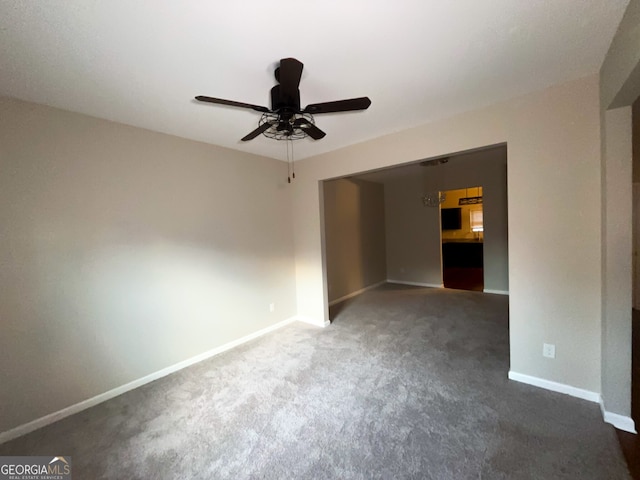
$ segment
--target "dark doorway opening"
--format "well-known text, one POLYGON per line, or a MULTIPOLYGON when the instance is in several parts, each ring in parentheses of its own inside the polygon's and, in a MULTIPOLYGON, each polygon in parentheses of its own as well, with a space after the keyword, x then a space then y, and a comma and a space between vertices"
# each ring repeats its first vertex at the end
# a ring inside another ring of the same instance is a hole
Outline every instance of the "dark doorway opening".
POLYGON ((466 188, 441 192, 440 196, 444 200, 440 203, 443 279, 444 288, 478 291, 484 291, 484 281, 483 244, 484 236, 482 194, 482 187, 475 186, 466 188))

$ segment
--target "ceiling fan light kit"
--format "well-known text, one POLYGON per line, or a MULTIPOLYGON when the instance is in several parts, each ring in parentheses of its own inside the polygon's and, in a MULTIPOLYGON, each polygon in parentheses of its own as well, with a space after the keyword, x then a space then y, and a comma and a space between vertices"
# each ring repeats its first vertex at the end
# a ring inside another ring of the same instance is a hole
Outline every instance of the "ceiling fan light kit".
POLYGON ((249 141, 262 134, 269 138, 277 140, 296 140, 309 137, 315 140, 321 139, 327 134, 316 126, 314 116, 318 114, 365 110, 372 104, 368 97, 362 97, 307 105, 303 110, 300 106, 300 95, 299 86, 304 64, 293 58, 286 58, 281 60, 279 65, 274 72, 277 83, 271 90, 271 108, 229 100, 205 96, 199 96, 195 97, 198 101, 241 108, 249 109, 262 113, 258 127, 240 140, 249 141))

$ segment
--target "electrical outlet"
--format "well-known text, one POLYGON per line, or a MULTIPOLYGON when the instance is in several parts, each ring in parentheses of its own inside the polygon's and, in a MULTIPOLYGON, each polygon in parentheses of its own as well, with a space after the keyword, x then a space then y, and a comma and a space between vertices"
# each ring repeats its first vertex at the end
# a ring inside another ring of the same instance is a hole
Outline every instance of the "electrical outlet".
POLYGON ((270 303, 269 306, 269 310, 270 312, 274 312, 275 310, 275 303, 270 303))
POLYGON ((543 344, 543 356, 549 358, 555 358, 555 345, 553 344, 545 344, 547 343, 543 344))

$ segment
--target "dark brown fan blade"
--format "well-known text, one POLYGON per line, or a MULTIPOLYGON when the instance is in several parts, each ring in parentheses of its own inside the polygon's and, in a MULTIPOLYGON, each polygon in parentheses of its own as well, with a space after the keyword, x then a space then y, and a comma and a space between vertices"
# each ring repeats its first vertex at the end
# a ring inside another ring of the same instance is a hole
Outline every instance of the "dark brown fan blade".
POLYGON ((195 99, 199 101, 236 107, 252 109, 259 112, 271 112, 268 108, 251 104, 222 99, 215 98, 206 96, 196 96, 195 99))
POLYGON ((285 58, 280 61, 280 65, 276 71, 276 78, 281 86, 280 91, 282 98, 295 98, 299 95, 297 93, 299 86, 303 69, 303 64, 295 58, 285 58))
POLYGON ((316 140, 320 139, 326 136, 326 133, 321 130, 313 124, 302 118, 300 118, 294 121, 294 127, 302 129, 306 133, 312 138, 316 140))
POLYGON ((367 109, 371 104, 371 100, 367 97, 360 97, 351 99, 313 104, 308 105, 303 112, 307 113, 316 114, 340 112, 363 110, 367 109))
POLYGON ((248 141, 253 139, 267 130, 271 127, 273 126, 273 124, 268 122, 265 122, 253 131, 251 132, 241 139, 241 141, 248 141))

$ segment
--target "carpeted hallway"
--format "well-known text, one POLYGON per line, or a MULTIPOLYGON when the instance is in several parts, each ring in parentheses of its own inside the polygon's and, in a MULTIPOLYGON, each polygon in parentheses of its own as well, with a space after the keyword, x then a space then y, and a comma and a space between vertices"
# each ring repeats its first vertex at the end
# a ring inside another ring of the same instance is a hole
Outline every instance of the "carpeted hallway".
POLYGON ((604 424, 597 404, 508 381, 508 297, 470 292, 385 285, 337 306, 332 312, 333 324, 324 330, 297 323, 1 446, 0 455, 72 455, 75 479, 146 479, 251 479, 400 479, 629 479, 613 427, 604 424))

